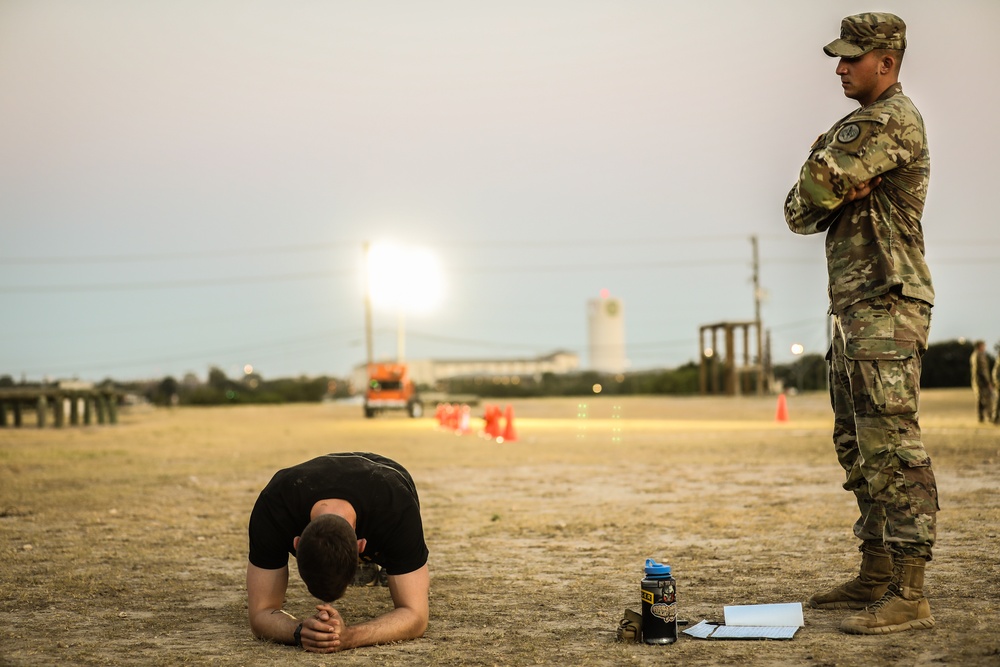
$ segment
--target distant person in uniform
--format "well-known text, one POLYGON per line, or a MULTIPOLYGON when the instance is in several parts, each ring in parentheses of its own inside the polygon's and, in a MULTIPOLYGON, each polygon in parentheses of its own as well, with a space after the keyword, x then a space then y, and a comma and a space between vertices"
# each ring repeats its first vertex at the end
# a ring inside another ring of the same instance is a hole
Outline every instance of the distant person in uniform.
POLYGON ((400 464, 374 453, 331 453, 277 472, 259 495, 249 519, 249 562, 247 568, 248 615, 252 632, 260 638, 301 647, 307 651, 324 653, 421 637, 428 625, 429 607, 428 549, 425 544, 416 488, 410 475, 400 464), (349 626, 331 603, 343 596, 346 587, 354 581, 360 555, 361 559, 384 567, 394 610, 372 619, 349 626), (283 609, 289 574, 288 554, 296 555, 299 573, 310 593, 321 601, 314 616, 300 620, 283 609))
POLYGON ((882 634, 935 625, 923 588, 925 564, 932 558, 939 498, 931 462, 923 445, 917 417, 922 356, 926 349, 934 291, 925 257, 921 219, 929 181, 930 159, 923 119, 898 82, 906 41, 904 20, 889 13, 866 13, 843 18, 840 37, 823 48, 827 55, 839 59, 836 69, 844 94, 861 105, 816 139, 783 208, 790 230, 800 234, 826 233, 826 254, 834 332, 830 354, 831 398, 835 414, 833 439, 838 459, 846 474, 845 489, 854 493, 861 514, 853 527, 862 556, 859 576, 843 584, 810 597, 810 606, 823 609, 862 609, 841 621, 841 631, 859 634, 882 634))
POLYGON ((994 402, 991 413, 992 422, 1000 426, 1000 342, 995 347, 997 354, 993 367, 992 377, 994 388, 994 402))
POLYGON ((993 421, 992 409, 994 401, 993 396, 995 386, 993 377, 991 377, 989 359, 987 355, 985 341, 976 341, 973 352, 970 357, 971 383, 976 400, 978 422, 993 421))

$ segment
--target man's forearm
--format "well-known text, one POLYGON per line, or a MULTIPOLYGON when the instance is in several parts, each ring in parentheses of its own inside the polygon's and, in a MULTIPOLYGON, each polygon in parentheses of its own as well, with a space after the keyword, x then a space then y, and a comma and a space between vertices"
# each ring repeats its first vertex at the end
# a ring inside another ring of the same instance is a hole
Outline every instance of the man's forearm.
POLYGON ((814 204, 802 196, 798 182, 791 190, 786 198, 784 209, 784 213, 787 225, 792 232, 799 234, 813 234, 826 231, 840 211, 827 209, 814 204))
POLYGON ((256 637, 285 644, 295 644, 294 632, 300 621, 286 611, 279 609, 265 609, 256 613, 250 620, 251 629, 256 637))
POLYGON ((406 607, 399 607, 383 615, 356 625, 351 625, 344 628, 341 638, 341 648, 352 648, 414 639, 423 636, 428 624, 428 619, 414 610, 406 607))

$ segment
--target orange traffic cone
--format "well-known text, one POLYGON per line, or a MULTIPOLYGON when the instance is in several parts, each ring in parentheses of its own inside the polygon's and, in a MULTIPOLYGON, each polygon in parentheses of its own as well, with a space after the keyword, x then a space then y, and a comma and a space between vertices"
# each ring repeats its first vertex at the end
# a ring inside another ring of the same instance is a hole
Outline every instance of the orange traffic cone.
POLYGON ((789 420, 786 397, 784 393, 780 393, 777 400, 776 421, 779 422, 786 422, 789 420))
POLYGON ((484 438, 491 440, 497 439, 501 436, 500 419, 501 415, 499 407, 491 404, 484 405, 484 417, 485 425, 482 434, 484 438))
POLYGON ((517 439, 517 435, 514 426, 514 416, 512 407, 509 403, 506 407, 505 416, 505 426, 502 438, 498 438, 498 442, 515 442, 517 439))

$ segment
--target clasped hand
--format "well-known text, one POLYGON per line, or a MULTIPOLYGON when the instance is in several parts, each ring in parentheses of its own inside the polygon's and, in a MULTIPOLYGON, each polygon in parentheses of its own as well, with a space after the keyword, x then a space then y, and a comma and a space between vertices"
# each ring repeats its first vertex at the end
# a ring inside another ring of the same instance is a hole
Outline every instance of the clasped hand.
POLYGON ((341 650, 341 638, 345 625, 339 612, 327 603, 316 607, 317 612, 314 616, 304 620, 301 635, 301 640, 303 649, 310 652, 323 653, 329 653, 341 650))
POLYGON ((847 202, 851 202, 868 196, 871 192, 882 180, 881 176, 876 176, 868 181, 860 183, 852 188, 845 194, 844 201, 847 202))

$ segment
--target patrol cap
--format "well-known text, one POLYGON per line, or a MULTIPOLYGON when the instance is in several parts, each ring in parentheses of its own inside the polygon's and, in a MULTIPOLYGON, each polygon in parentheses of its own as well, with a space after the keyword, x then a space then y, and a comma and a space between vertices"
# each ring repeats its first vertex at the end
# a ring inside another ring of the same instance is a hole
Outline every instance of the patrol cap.
POLYGON ((846 17, 842 20, 840 37, 824 47, 824 51, 828 56, 851 58, 859 57, 875 49, 905 50, 906 46, 905 32, 906 28, 904 21, 899 17, 890 13, 864 13, 846 17))

